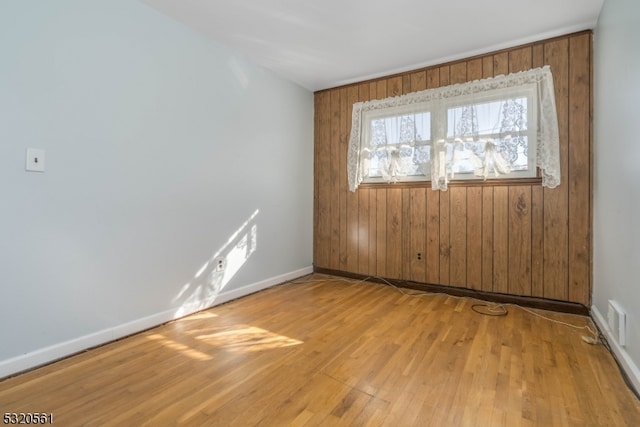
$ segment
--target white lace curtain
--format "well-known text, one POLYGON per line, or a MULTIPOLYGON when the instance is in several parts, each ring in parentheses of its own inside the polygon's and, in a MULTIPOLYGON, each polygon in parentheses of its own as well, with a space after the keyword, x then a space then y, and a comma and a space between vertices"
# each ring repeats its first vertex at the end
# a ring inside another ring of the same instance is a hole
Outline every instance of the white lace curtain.
POLYGON ((531 70, 378 100, 353 104, 351 137, 349 142, 347 167, 350 191, 355 191, 359 184, 369 176, 371 164, 375 164, 375 169, 386 182, 394 182, 408 175, 424 175, 431 178, 433 190, 446 190, 448 181, 463 167, 473 171, 475 175, 486 178, 492 173, 497 176, 510 173, 522 145, 534 144, 532 169, 540 168, 543 186, 553 188, 560 184, 559 137, 553 80, 549 66, 531 70), (498 103, 478 102, 492 93, 508 93, 506 100, 498 103), (535 105, 529 105, 510 94, 527 92, 532 90, 535 105), (500 109, 491 113, 500 120, 491 129, 482 129, 490 114, 486 109, 500 109), (509 144, 502 144, 500 150, 495 147, 494 138, 509 139, 509 144), (537 131, 526 142, 521 129, 537 131), (534 118, 535 123, 526 123, 527 117, 534 118), (533 109, 532 114, 527 115, 527 108, 533 109))

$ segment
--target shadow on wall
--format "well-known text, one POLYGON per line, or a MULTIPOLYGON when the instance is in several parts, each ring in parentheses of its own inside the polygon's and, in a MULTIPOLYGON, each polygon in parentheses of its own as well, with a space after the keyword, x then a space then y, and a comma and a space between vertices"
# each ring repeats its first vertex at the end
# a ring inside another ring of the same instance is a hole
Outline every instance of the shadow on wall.
POLYGON ((226 243, 197 271, 191 281, 185 284, 172 302, 181 304, 173 318, 177 318, 210 307, 224 288, 245 263, 256 249, 257 245, 257 223, 256 219, 259 213, 258 208, 230 237, 226 243))

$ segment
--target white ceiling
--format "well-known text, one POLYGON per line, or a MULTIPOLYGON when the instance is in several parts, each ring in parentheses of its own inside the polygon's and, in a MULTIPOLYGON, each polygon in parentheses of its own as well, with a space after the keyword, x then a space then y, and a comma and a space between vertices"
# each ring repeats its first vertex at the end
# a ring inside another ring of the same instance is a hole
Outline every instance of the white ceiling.
POLYGON ((309 0, 140 0, 150 6, 246 56, 253 61, 310 90, 314 91, 475 55, 580 30, 594 28, 604 0, 309 0))

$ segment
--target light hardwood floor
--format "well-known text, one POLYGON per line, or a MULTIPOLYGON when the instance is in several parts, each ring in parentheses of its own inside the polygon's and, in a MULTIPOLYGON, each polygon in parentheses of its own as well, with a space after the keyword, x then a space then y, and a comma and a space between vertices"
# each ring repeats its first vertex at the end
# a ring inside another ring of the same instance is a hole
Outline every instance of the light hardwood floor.
MULTIPOLYGON (((624 383, 612 357, 602 345, 589 345, 581 339, 587 332, 537 317, 513 305, 506 316, 493 317, 476 314, 470 306, 483 302, 440 295, 408 296, 389 286, 316 275, 304 282, 280 285, 0 382, 0 412, 52 412, 55 426, 104 425, 282 426, 286 425, 483 426, 640 426, 640 404, 624 383)), ((584 327, 589 321, 584 317, 535 311, 551 318, 584 327)))

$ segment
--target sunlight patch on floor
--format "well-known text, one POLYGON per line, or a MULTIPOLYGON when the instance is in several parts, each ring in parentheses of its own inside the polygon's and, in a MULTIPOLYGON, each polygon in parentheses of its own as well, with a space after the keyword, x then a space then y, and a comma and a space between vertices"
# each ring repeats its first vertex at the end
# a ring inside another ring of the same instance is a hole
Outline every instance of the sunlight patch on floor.
POLYGON ((277 334, 261 328, 252 326, 243 326, 238 328, 210 334, 198 335, 196 338, 205 342, 232 352, 252 352, 293 346, 302 344, 303 342, 286 336, 277 334))

